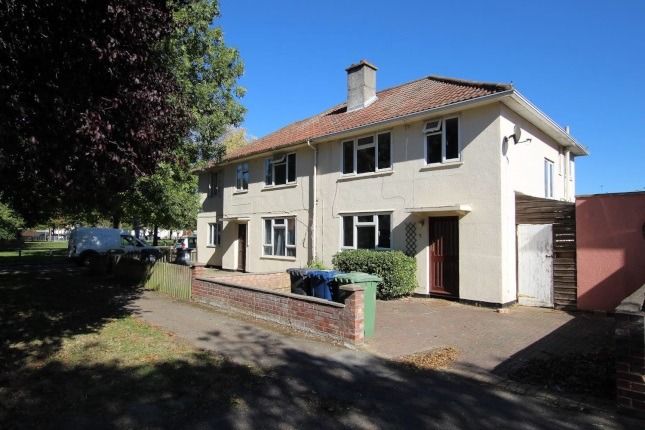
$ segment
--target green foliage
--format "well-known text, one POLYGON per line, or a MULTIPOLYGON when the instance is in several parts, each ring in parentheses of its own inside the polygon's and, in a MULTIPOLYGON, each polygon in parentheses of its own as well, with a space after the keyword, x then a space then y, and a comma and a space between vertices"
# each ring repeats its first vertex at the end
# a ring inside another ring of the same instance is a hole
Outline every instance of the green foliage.
POLYGON ((401 251, 350 250, 345 250, 335 255, 332 261, 335 269, 344 272, 361 272, 373 274, 381 277, 383 281, 378 287, 377 298, 385 300, 409 295, 417 288, 416 273, 416 260, 412 257, 407 256, 401 251))
POLYGON ((137 219, 141 224, 149 226, 157 226, 170 229, 178 229, 195 228, 197 212, 199 207, 198 196, 196 192, 198 179, 180 166, 173 166, 163 162, 154 174, 140 177, 131 191, 125 195, 125 213, 133 219, 137 219))
POLYGON ((225 148, 217 143, 218 139, 230 125, 237 125, 242 121, 245 110, 238 101, 246 92, 236 84, 244 69, 238 51, 225 45, 222 29, 213 25, 214 21, 220 14, 217 0, 192 0, 186 1, 176 0, 171 3, 174 7, 173 18, 175 28, 166 45, 169 64, 179 84, 181 97, 175 101, 188 107, 191 119, 191 135, 187 136, 181 150, 183 156, 193 163, 199 160, 208 160, 222 156, 225 148))
POLYGON ((77 213, 94 210, 109 215, 121 203, 114 197, 130 187, 139 175, 152 173, 161 160, 167 159, 190 133, 191 125, 190 103, 184 102, 180 86, 163 48, 173 36, 176 27, 168 0, 31 1, 5 0, 0 5, 0 172, 3 199, 31 225, 46 221, 59 209, 77 213))
POLYGON ((224 148, 224 152, 227 154, 247 145, 252 141, 247 135, 245 128, 230 128, 220 139, 220 143, 224 148))
POLYGON ((16 238, 16 233, 23 227, 24 223, 21 217, 14 212, 10 207, 0 202, 0 239, 11 240, 16 238))
POLYGON ((329 268, 322 261, 318 259, 314 259, 307 264, 307 268, 321 270, 328 270, 329 268))

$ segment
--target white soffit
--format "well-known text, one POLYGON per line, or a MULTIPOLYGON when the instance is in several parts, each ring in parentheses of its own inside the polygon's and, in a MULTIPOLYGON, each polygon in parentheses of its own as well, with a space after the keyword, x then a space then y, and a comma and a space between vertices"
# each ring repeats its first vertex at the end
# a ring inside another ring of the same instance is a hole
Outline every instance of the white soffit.
POLYGON ((226 215, 222 217, 223 221, 242 221, 247 222, 245 221, 250 221, 250 217, 248 216, 244 216, 230 215, 226 216, 226 215))
POLYGON ((449 216, 453 215, 462 216, 467 214, 472 211, 472 207, 468 204, 455 204, 457 205, 439 206, 429 207, 407 208, 404 210, 408 213, 420 215, 433 216, 449 216))

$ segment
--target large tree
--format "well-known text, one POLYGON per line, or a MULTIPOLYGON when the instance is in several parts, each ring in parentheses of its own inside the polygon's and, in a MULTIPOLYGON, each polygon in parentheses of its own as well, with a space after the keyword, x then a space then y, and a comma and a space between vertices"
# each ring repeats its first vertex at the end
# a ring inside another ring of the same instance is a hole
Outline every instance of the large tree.
POLYGON ((17 234, 23 226, 24 222, 17 214, 6 205, 0 202, 0 240, 15 239, 17 234))
POLYGON ((244 109, 238 101, 245 91, 236 84, 244 69, 238 51, 225 45, 221 28, 214 26, 214 21, 219 16, 218 3, 212 0, 192 0, 174 3, 173 14, 174 29, 164 46, 167 62, 176 78, 180 89, 181 101, 189 110, 190 133, 186 135, 174 154, 173 162, 165 164, 153 175, 140 177, 126 197, 125 213, 133 223, 175 229, 191 228, 195 223, 198 209, 196 178, 190 174, 191 167, 202 161, 220 157, 225 153, 227 143, 220 137, 242 120, 244 109))
POLYGON ((135 185, 126 195, 124 200, 126 213, 137 221, 133 223, 155 228, 154 242, 156 246, 156 231, 158 227, 178 230, 195 227, 197 213, 199 205, 196 190, 197 185, 195 176, 188 171, 163 162, 154 174, 139 178, 135 185))
POLYGON ((213 0, 176 1, 173 14, 174 30, 166 45, 168 61, 178 82, 183 99, 190 112, 190 123, 191 133, 186 138, 179 155, 191 163, 221 157, 225 151, 218 138, 232 126, 237 126, 242 121, 245 110, 238 101, 245 91, 236 83, 243 72, 243 64, 237 50, 225 45, 222 29, 214 25, 219 15, 218 1, 213 0))
POLYGON ((153 173, 159 162, 178 150, 191 125, 190 110, 182 97, 175 64, 168 64, 168 50, 163 48, 175 33, 174 12, 180 3, 170 4, 160 0, 36 0, 32 1, 5 0, 0 5, 0 188, 4 199, 30 224, 44 220, 57 210, 109 213, 119 206, 118 195, 131 187, 138 176, 153 173))

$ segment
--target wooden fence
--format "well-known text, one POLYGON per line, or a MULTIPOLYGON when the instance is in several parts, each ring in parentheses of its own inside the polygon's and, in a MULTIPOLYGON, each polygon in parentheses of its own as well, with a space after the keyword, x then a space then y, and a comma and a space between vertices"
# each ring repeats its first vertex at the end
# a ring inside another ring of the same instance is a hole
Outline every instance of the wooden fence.
POLYGON ((577 304, 576 246, 576 232, 575 203, 552 200, 516 194, 516 224, 553 224, 553 250, 554 254, 553 267, 553 278, 554 304, 557 309, 575 309, 577 304))
POLYGON ((191 298, 191 267, 157 261, 150 269, 148 277, 144 285, 146 289, 156 290, 169 295, 174 298, 188 300, 191 298))

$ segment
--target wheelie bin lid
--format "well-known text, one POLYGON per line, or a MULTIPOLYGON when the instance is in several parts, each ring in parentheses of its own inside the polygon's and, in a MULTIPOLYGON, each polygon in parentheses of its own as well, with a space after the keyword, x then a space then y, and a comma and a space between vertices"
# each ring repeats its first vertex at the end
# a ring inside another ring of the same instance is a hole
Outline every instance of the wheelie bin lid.
POLYGON ((291 275, 302 276, 304 276, 303 277, 307 275, 310 270, 311 269, 303 268, 290 268, 285 271, 291 275))
POLYGON ((311 278, 314 278, 323 280, 327 282, 331 281, 335 279, 335 276, 340 272, 333 270, 311 270, 305 275, 311 278))
POLYGON ((364 282, 382 282, 382 278, 375 275, 362 272, 352 272, 348 273, 337 273, 334 279, 338 282, 345 284, 364 282))

